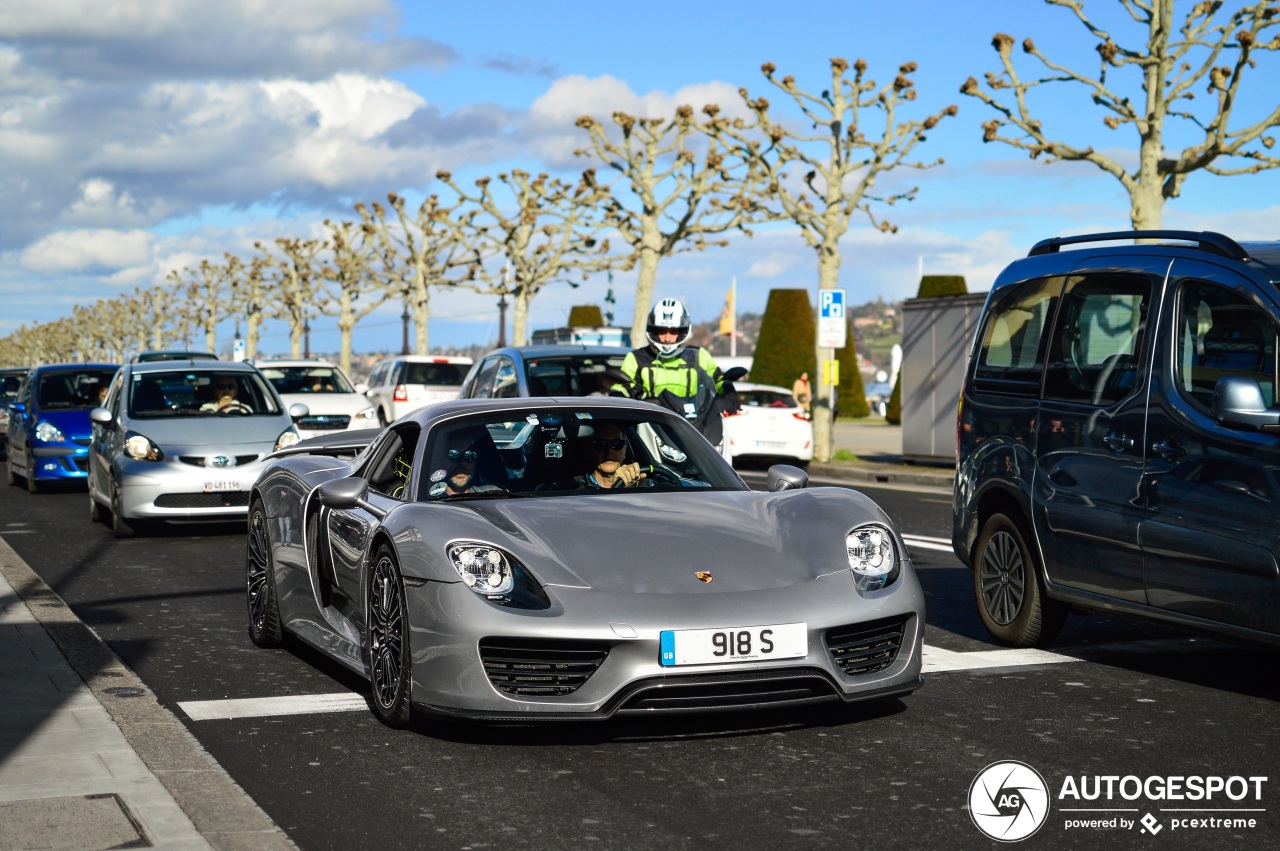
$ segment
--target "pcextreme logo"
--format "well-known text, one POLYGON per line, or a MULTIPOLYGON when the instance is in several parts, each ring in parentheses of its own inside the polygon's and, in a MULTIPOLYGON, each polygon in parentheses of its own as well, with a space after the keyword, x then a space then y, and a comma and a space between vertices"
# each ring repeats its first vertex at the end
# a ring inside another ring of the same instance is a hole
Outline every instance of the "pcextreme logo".
POLYGON ((1017 761, 1002 761, 991 764, 980 772, 971 785, 969 793, 969 810, 974 823, 981 832, 993 839, 1004 842, 1016 842, 1031 836, 1044 824, 1049 813, 1049 791, 1044 779, 1033 767, 1017 761))

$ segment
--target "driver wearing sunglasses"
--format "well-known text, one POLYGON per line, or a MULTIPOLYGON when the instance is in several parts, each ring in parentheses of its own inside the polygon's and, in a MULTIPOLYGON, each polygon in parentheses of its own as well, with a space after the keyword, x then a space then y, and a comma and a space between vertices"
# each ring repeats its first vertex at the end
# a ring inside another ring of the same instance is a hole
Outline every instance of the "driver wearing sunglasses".
POLYGON ((587 472, 574 478, 577 487, 592 489, 606 489, 640 487, 649 487, 653 485, 637 463, 625 463, 628 453, 629 445, 625 432, 618 424, 603 422, 595 425, 593 433, 583 440, 583 450, 587 465, 587 472))

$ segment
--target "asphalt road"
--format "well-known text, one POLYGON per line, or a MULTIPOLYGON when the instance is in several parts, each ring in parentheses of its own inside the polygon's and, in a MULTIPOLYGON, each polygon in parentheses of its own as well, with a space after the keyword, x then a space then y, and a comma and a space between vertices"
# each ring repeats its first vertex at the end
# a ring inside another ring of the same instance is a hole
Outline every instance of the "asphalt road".
MULTIPOLYGON (((415 731, 389 731, 366 710, 185 722, 201 743, 301 848, 971 848, 992 845, 978 830, 966 809, 971 783, 992 762, 1017 759, 1040 771, 1055 798, 1048 821, 1027 843, 1048 848, 1169 848, 1280 847, 1275 768, 1280 762, 1275 655, 1107 618, 1074 617, 1047 657, 995 655, 973 609, 970 575, 938 541, 949 536, 949 495, 940 491, 868 488, 907 536, 930 606, 926 641, 942 668, 926 675, 926 687, 908 698, 848 709, 535 728, 426 727, 415 731), (1135 827, 1066 828, 1070 808, 1101 808, 1108 802, 1057 799, 1066 777, 1268 776, 1259 802, 1112 801, 1104 819, 1156 817, 1156 837, 1135 827), (1209 806, 1259 809, 1253 829, 1174 828, 1171 809, 1209 806)), ((239 526, 203 527, 120 542, 90 521, 83 489, 36 495, 0 486, 0 533, 181 719, 189 702, 364 691, 363 682, 306 650, 261 651, 246 636, 242 575, 245 538, 239 526)))

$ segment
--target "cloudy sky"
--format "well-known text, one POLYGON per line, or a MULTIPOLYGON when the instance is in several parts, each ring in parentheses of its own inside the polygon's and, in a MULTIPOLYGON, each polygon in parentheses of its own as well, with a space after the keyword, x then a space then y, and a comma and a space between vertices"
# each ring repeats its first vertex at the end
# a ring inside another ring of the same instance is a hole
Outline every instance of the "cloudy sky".
MULTIPOLYGON (((70 314, 71 307, 162 281, 168 272, 228 251, 248 253, 254 240, 311 234, 324 217, 351 217, 355 201, 430 193, 440 167, 468 178, 519 166, 570 176, 588 164, 572 155, 586 138, 572 123, 583 112, 605 117, 616 109, 661 116, 680 103, 737 105, 740 85, 786 108, 758 70, 768 60, 804 88, 819 90, 829 82, 828 57, 866 58, 873 76, 887 81, 906 60, 918 62, 916 118, 955 102, 960 114, 939 126, 917 153, 944 166, 892 176, 878 188, 920 186, 917 201, 891 211, 898 234, 882 235, 859 222, 845 239, 842 283, 853 303, 914 295, 918 272, 965 274, 971 291, 986 290, 998 269, 1046 236, 1128 227, 1128 199, 1114 180, 1084 164, 1043 165, 1004 145, 983 145, 981 124, 993 116, 979 101, 958 94, 962 80, 999 67, 989 40, 998 31, 1035 39, 1042 50, 1081 70, 1097 70, 1091 43, 1070 13, 1029 0, 989 0, 981 5, 942 0, 693 3, 656 0, 630 7, 562 0, 394 3, 390 0, 22 0, 0 4, 0 332, 70 314)), ((714 319, 735 276, 742 310, 760 310, 771 287, 816 287, 816 262, 794 229, 779 224, 718 250, 663 263, 658 293, 685 298, 696 320, 714 319)), ((1193 176, 1165 212, 1165 227, 1220 230, 1241 239, 1273 238, 1280 211, 1280 171, 1245 177, 1193 176)), ((1132 131, 1109 132, 1083 92, 1065 89, 1039 102, 1049 136, 1110 151, 1131 164, 1132 131)), ((494 299, 462 293, 435 296, 430 341, 437 346, 493 341, 497 335, 494 299)), ((603 303, 607 280, 546 289, 533 304, 532 328, 561 325, 573 303, 603 303)), ((1243 119, 1274 108, 1278 64, 1267 55, 1241 93, 1243 119)), ((357 331, 357 350, 399 349, 398 305, 369 316, 357 331)), ((1140 46, 1142 39, 1112 0, 1093 0, 1087 5, 1120 41, 1140 46)), ((614 275, 620 321, 630 320, 633 275, 614 275)), ((267 353, 288 350, 285 324, 272 321, 261 344, 267 353)), ((312 348, 336 349, 336 332, 317 327, 312 348)))

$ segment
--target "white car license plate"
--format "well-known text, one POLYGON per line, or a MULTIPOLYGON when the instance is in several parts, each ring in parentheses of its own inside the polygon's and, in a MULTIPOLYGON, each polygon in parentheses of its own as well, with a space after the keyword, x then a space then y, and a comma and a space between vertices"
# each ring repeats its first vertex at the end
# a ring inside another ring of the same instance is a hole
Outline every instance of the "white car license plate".
POLYGON ((787 448, 787 444, 785 442, 777 441, 765 441, 761 440, 757 442, 757 447, 761 449, 782 450, 787 448))
POLYGON ((661 665, 668 666, 717 664, 799 658, 807 656, 807 626, 804 622, 789 624, 691 630, 665 630, 660 633, 661 665))
POLYGON ((203 488, 206 493, 211 492, 238 491, 242 489, 239 481, 231 480, 224 480, 222 481, 206 481, 203 488))

